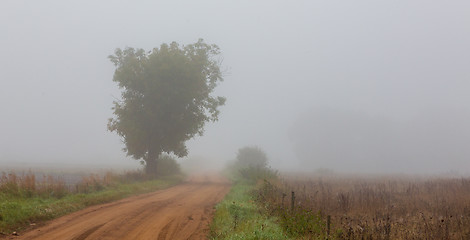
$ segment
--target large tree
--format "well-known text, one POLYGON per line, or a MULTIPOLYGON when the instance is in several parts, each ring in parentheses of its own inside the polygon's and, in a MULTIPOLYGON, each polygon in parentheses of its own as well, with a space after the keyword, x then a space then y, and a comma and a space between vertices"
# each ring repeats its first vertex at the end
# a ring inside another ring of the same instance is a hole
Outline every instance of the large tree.
POLYGON ((157 168, 159 156, 163 153, 172 153, 180 157, 186 156, 188 152, 185 143, 188 140, 203 133, 205 123, 218 120, 219 111, 218 107, 224 104, 225 98, 211 95, 216 86, 223 78, 217 56, 221 53, 217 45, 208 45, 201 38, 197 43, 181 46, 175 42, 168 44, 163 44, 159 47, 147 52, 142 49, 127 48, 123 50, 118 48, 109 58, 116 66, 113 81, 117 83, 122 91, 121 100, 114 101, 114 118, 109 119, 108 129, 117 133, 122 139, 125 144, 124 151, 130 156, 145 163, 146 171, 150 173, 155 173, 157 168))

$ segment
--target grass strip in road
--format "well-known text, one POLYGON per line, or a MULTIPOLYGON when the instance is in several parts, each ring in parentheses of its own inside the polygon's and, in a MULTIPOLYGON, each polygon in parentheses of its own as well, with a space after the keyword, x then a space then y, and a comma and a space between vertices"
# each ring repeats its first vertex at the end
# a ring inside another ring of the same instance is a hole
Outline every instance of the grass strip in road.
POLYGON ((170 187, 179 183, 183 180, 183 176, 177 176, 167 177, 154 180, 140 182, 126 183, 118 183, 110 185, 99 191, 88 193, 69 194, 61 198, 49 197, 47 198, 38 196, 29 198, 12 196, 7 194, 0 193, 0 233, 5 234, 9 234, 14 231, 23 230, 31 225, 62 216, 67 214, 84 208, 93 205, 110 202, 134 195, 150 192, 170 187))
POLYGON ((235 182, 231 189, 222 202, 217 205, 215 215, 211 225, 211 230, 209 238, 214 240, 225 239, 289 239, 283 231, 282 227, 277 224, 277 219, 264 213, 263 209, 256 203, 252 193, 255 189, 256 186, 252 183, 242 180, 240 180, 235 182))

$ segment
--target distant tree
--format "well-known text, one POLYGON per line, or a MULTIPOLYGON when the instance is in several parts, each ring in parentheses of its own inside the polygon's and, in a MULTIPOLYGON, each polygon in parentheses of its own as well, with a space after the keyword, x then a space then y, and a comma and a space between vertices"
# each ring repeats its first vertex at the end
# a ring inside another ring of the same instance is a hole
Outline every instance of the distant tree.
POLYGON ((181 47, 175 42, 164 44, 148 53, 142 49, 127 48, 123 50, 117 48, 114 54, 108 57, 116 66, 113 79, 122 91, 121 96, 122 100, 114 101, 114 118, 109 119, 108 129, 117 133, 122 139, 125 144, 124 152, 145 164, 146 172, 155 174, 157 169, 158 161, 162 153, 172 153, 179 157, 186 156, 188 152, 185 145, 186 141, 198 135, 202 135, 206 122, 218 120, 219 111, 218 107, 225 104, 225 98, 211 96, 214 89, 223 78, 220 69, 220 62, 215 58, 221 53, 217 45, 208 45, 201 38, 198 42, 181 47))
POLYGON ((234 174, 239 176, 246 180, 253 181, 257 181, 261 179, 268 179, 277 178, 278 174, 277 171, 271 169, 268 165, 268 159, 266 153, 261 149, 257 147, 244 147, 239 149, 237 155, 236 160, 232 168, 234 174))
POLYGON ((258 147, 244 147, 240 149, 239 149, 237 154, 236 161, 236 165, 241 168, 267 168, 268 163, 268 159, 266 154, 263 150, 258 147))

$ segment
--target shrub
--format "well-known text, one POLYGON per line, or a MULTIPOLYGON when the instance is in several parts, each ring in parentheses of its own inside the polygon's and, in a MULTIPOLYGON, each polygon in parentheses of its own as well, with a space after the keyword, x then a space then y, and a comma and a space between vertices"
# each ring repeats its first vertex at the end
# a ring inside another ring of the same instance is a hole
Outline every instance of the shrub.
POLYGON ((245 168, 239 169, 239 173, 241 177, 247 180, 256 182, 257 180, 264 179, 269 179, 276 178, 278 174, 277 175, 277 171, 275 171, 269 168, 249 167, 245 168))
POLYGON ((268 159, 264 151, 257 147, 246 147, 239 149, 236 160, 230 168, 233 174, 237 177, 254 182, 261 179, 268 179, 277 177, 277 171, 272 170, 268 165, 268 159))
POLYGON ((157 167, 156 172, 157 176, 165 176, 177 174, 181 173, 180 166, 174 158, 168 155, 161 155, 157 161, 157 167))
POLYGON ((257 147, 245 147, 238 150, 236 163, 237 167, 242 168, 267 168, 268 164, 268 159, 266 154, 264 151, 257 147))

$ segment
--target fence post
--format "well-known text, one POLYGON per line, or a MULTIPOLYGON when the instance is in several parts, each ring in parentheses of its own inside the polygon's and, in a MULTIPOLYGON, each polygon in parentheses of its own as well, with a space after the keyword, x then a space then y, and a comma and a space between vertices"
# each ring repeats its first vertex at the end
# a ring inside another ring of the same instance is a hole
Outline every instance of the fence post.
POLYGON ((283 193, 282 194, 282 205, 281 205, 283 209, 285 208, 284 204, 284 200, 287 194, 283 193))
POLYGON ((327 239, 329 239, 330 233, 331 218, 331 217, 329 214, 327 217, 327 239))
POLYGON ((291 193, 291 207, 292 213, 294 211, 295 199, 295 193, 293 190, 291 193))

